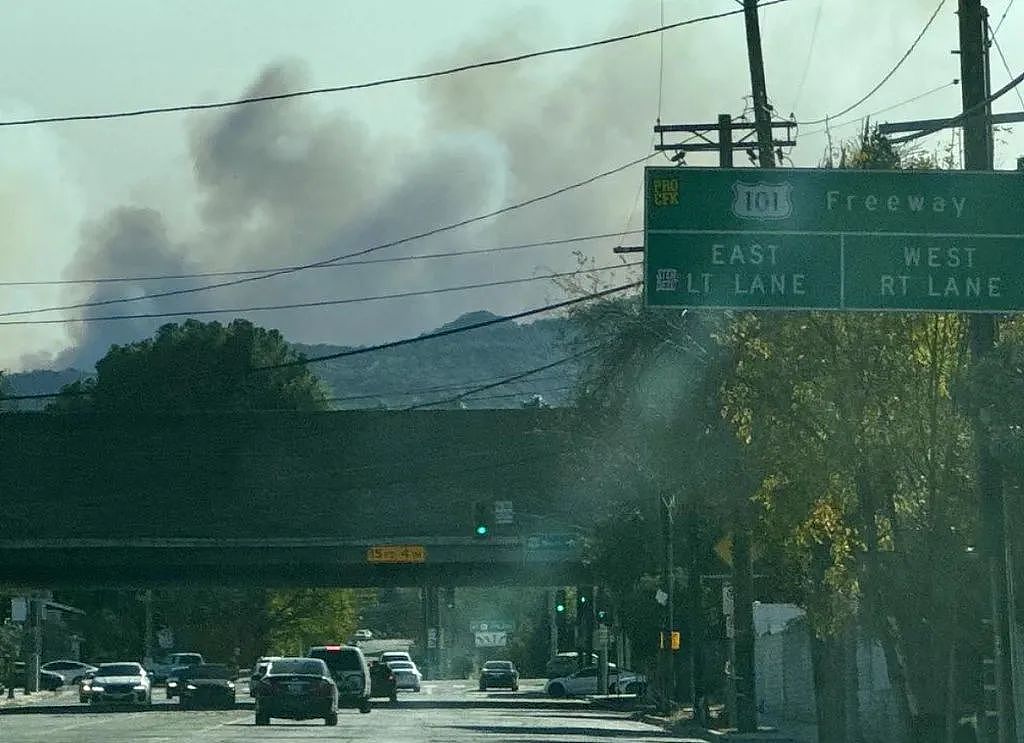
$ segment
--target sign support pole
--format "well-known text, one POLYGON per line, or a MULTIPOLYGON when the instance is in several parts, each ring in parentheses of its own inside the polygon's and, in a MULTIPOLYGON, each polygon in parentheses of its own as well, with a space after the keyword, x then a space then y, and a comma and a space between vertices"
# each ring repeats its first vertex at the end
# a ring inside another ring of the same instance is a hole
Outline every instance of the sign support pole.
MULTIPOLYGON (((1007 658, 1008 634, 1007 630, 1008 618, 1004 590, 1007 578, 1005 570, 1003 500, 1001 467, 992 452, 989 434, 977 411, 974 411, 974 429, 981 507, 980 521, 989 581, 992 618, 994 684, 996 688, 997 743, 1010 743, 1014 740, 1011 684, 1007 658)), ((988 85, 986 42, 987 12, 979 0, 959 0, 960 57, 963 107, 967 110, 986 100, 988 85)), ((964 139, 964 164, 966 170, 993 170, 993 160, 991 126, 987 116, 990 106, 970 114, 963 123, 964 139)), ((969 318, 969 348, 975 364, 991 351, 997 338, 998 330, 995 316, 991 314, 975 314, 969 318)))

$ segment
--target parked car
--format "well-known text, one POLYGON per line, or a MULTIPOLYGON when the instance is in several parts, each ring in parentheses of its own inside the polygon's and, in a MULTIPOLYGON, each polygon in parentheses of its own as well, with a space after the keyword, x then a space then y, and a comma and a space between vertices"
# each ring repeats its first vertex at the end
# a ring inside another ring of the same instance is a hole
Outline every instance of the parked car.
POLYGON ((371 709, 370 697, 371 693, 371 681, 367 662, 362 652, 358 647, 341 645, 324 645, 310 648, 308 657, 323 660, 337 686, 338 694, 338 706, 358 709, 362 713, 369 713, 371 709))
POLYGON ((194 652, 176 652, 162 658, 152 664, 149 670, 150 676, 154 683, 160 683, 167 679, 173 669, 182 666, 193 666, 202 664, 205 660, 201 654, 194 652))
POLYGON ((316 658, 279 658, 272 661, 257 687, 255 713, 255 725, 260 726, 269 725, 272 717, 300 720, 322 718, 327 726, 337 726, 338 719, 339 697, 338 688, 325 662, 316 658))
POLYGON ((93 705, 113 703, 123 703, 139 705, 150 705, 152 701, 151 692, 151 681, 146 670, 138 663, 128 662, 100 664, 92 680, 88 701, 93 705))
POLYGON ((184 707, 213 707, 230 708, 236 705, 236 691, 235 676, 227 666, 220 664, 203 664, 189 669, 186 679, 179 689, 180 704, 184 707))
POLYGON ((380 698, 384 697, 389 698, 391 702, 397 702, 397 680, 393 671, 384 663, 375 660, 368 662, 370 672, 371 684, 371 698, 380 698))
POLYGON ((479 690, 485 691, 491 688, 507 688, 517 692, 519 688, 519 674, 512 661, 498 660, 485 661, 481 671, 479 681, 479 690))
POLYGON ((55 660, 42 665, 40 670, 56 673, 61 676, 65 685, 70 685, 77 684, 80 679, 87 674, 96 670, 96 666, 78 661, 70 660, 55 660))
POLYGON ((353 636, 355 640, 373 640, 373 633, 368 629, 359 629, 355 631, 353 636))
POLYGON ((551 697, 560 697, 602 693, 617 693, 622 692, 629 688, 638 688, 646 684, 646 679, 643 675, 630 671, 617 669, 614 664, 609 664, 608 681, 608 688, 599 692, 597 686, 598 666, 588 666, 564 677, 560 677, 549 680, 545 687, 545 692, 551 697))
MULTIPOLYGON (((547 679, 552 679, 569 675, 580 669, 580 662, 579 653, 572 651, 559 653, 547 662, 545 670, 547 679)), ((598 661, 598 654, 591 654, 590 665, 596 665, 598 661)))
POLYGON ((255 697, 256 693, 256 687, 259 681, 266 672, 271 662, 280 658, 282 656, 263 656, 258 659, 253 668, 249 678, 249 693, 250 697, 255 697))
POLYGON ((39 690, 55 691, 64 685, 64 678, 58 673, 41 669, 39 673, 39 690))
POLYGON ((421 688, 422 675, 414 662, 401 660, 390 661, 386 664, 395 675, 397 688, 420 692, 421 688))

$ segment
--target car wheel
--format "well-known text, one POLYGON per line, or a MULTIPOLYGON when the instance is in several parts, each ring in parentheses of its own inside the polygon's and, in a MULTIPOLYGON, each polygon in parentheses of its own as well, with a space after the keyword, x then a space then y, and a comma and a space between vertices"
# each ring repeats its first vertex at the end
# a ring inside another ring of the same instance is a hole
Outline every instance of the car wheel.
POLYGON ((486 691, 487 689, 486 685, 482 684, 480 684, 479 687, 479 691, 486 691))
POLYGON ((270 724, 270 719, 269 715, 257 713, 255 719, 255 726, 266 726, 270 724))
POLYGON ((330 726, 336 726, 338 723, 338 712, 332 712, 324 718, 325 725, 330 726))
POLYGON ((370 713, 372 708, 369 700, 365 700, 360 703, 359 710, 360 713, 365 714, 370 713))
POLYGON ((518 684, 517 684, 512 687, 512 691, 514 692, 518 692, 519 691, 519 687, 518 684))
POLYGON ((559 683, 554 683, 549 686, 548 692, 551 697, 561 698, 566 696, 566 690, 563 684, 559 683))
POLYGON ((392 703, 396 703, 398 702, 398 698, 397 691, 396 692, 392 692, 392 693, 389 698, 392 703))

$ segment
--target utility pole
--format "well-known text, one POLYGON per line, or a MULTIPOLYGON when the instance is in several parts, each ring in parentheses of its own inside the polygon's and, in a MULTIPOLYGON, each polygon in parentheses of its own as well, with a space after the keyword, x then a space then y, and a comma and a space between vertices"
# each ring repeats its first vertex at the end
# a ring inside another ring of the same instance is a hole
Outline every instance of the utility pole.
MULTIPOLYGON (((978 464, 978 478, 981 506, 981 537, 988 574, 993 638, 993 681, 995 687, 998 743, 1010 743, 1014 740, 1011 677, 1008 664, 1008 616, 1005 599, 1006 574, 1005 569, 1002 477, 1000 465, 992 453, 990 438, 986 427, 975 412, 974 435, 978 464)), ((981 0, 959 0, 958 13, 959 19, 960 55, 963 107, 965 111, 977 107, 986 99, 988 87, 987 56, 987 11, 982 7, 981 0)), ((993 170, 992 126, 988 117, 990 106, 983 106, 966 117, 963 122, 964 160, 966 170, 993 170)), ((974 314, 969 319, 969 346, 973 361, 977 363, 994 347, 998 330, 995 316, 990 314, 974 314)))
POLYGON ((145 589, 142 594, 142 599, 144 606, 144 630, 143 653, 143 663, 144 667, 149 668, 153 661, 154 650, 153 643, 154 642, 152 589, 145 589))
POLYGON ((744 0, 744 9, 748 55, 752 87, 752 94, 760 167, 774 167, 774 155, 772 145, 772 112, 767 99, 766 83, 762 52, 758 12, 758 0, 744 0))
POLYGON ((665 698, 671 702, 675 700, 676 694, 676 679, 673 644, 674 620, 674 520, 673 514, 675 503, 675 496, 660 495, 663 533, 664 554, 663 559, 663 580, 666 585, 667 598, 666 603, 666 635, 664 644, 665 688, 665 698))

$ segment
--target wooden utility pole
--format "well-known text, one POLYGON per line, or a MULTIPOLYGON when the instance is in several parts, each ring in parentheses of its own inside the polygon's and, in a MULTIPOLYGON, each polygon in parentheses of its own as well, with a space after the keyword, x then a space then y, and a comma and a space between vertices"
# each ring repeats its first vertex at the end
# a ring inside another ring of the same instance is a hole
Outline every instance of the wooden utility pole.
POLYGON ((760 167, 769 168, 774 166, 774 155, 772 145, 772 111, 768 103, 758 15, 758 0, 744 0, 744 4, 747 46, 752 88, 752 94, 760 167))
MULTIPOLYGON (((1004 520, 1001 466, 992 453, 989 432, 975 410, 974 430, 980 500, 981 543, 989 579, 993 655, 992 663, 996 702, 998 743, 1010 743, 1014 740, 1011 678, 1008 661, 1008 617, 1005 598, 1004 520)), ((962 100, 964 111, 972 111, 963 122, 964 161, 966 170, 993 170, 992 132, 989 118, 990 106, 983 104, 988 92, 987 51, 987 13, 979 0, 958 0, 962 100)), ((995 316, 991 314, 974 314, 969 319, 969 348, 975 364, 994 347, 998 330, 995 316)))

